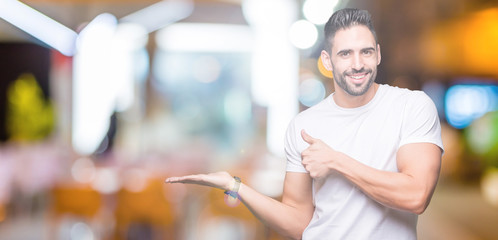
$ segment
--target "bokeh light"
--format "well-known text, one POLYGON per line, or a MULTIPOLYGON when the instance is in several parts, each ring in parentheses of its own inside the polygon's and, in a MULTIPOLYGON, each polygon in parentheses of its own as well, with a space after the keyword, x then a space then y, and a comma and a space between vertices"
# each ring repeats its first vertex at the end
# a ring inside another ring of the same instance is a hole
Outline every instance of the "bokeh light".
POLYGON ((92 188, 104 194, 111 194, 117 192, 121 186, 120 185, 118 174, 116 169, 107 167, 96 168, 96 173, 95 178, 92 183, 92 188))
POLYGON ((194 78, 200 82, 205 83, 209 83, 217 80, 220 75, 221 70, 221 66, 220 63, 215 57, 211 56, 199 56, 194 62, 192 68, 194 78))
POLYGON ((70 232, 70 239, 73 240, 94 240, 95 238, 94 234, 92 231, 92 230, 86 223, 82 222, 77 222, 71 227, 70 232))
POLYGON ((249 124, 252 116, 252 105, 250 97, 245 91, 235 89, 228 92, 225 97, 224 102, 224 113, 228 123, 234 126, 243 126, 249 124))
POLYGON ((472 150, 480 155, 486 155, 493 151, 498 151, 498 112, 490 112, 475 120, 466 130, 467 135, 466 135, 469 142, 469 145, 472 150))
POLYGON ((331 15, 335 10, 335 8, 339 2, 339 0, 306 0, 303 5, 303 13, 306 19, 314 24, 321 25, 326 23, 331 15))
POLYGON ((146 170, 138 168, 130 168, 132 169, 128 169, 123 172, 122 184, 125 189, 131 192, 137 193, 142 191, 146 188, 148 180, 148 173, 146 170))
POLYGON ((455 85, 449 88, 446 94, 445 101, 445 109, 447 120, 454 128, 465 128, 474 120, 482 116, 486 113, 492 111, 497 110, 498 106, 498 86, 488 85, 479 85, 470 84, 466 85, 455 85))
POLYGON ((498 168, 488 168, 485 172, 482 178, 481 183, 481 189, 485 200, 492 205, 496 207, 498 207, 498 168))
POLYGON ((318 31, 315 25, 308 21, 304 20, 299 20, 292 24, 289 32, 290 40, 294 46, 300 49, 307 49, 313 46, 316 42, 318 38, 318 31))
POLYGON ((86 157, 81 157, 83 158, 76 159, 71 168, 71 172, 73 177, 77 182, 84 183, 89 183, 95 179, 96 173, 95 165, 91 159, 86 157))
POLYGON ((324 99, 326 92, 324 84, 319 80, 316 78, 310 78, 305 80, 300 84, 299 89, 299 101, 304 105, 308 107, 310 107, 316 104, 322 100, 324 99))

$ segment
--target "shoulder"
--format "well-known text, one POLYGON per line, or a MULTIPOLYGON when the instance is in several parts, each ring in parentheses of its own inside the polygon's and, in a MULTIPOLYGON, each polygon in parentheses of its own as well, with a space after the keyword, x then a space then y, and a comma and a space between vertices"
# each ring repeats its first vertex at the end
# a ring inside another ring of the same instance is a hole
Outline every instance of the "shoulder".
POLYGON ((382 85, 385 90, 385 95, 392 101, 398 101, 407 104, 433 103, 432 102, 432 101, 428 95, 424 92, 419 90, 412 90, 405 88, 401 88, 394 86, 386 85, 382 85))
POLYGON ((424 93, 423 92, 418 90, 411 90, 406 88, 402 88, 395 86, 388 85, 386 84, 382 84, 381 87, 382 88, 386 95, 399 96, 404 96, 415 95, 420 94, 420 92, 424 93))
POLYGON ((437 116, 438 112, 436 107, 433 101, 425 92, 418 90, 410 90, 410 89, 387 86, 387 95, 390 101, 393 105, 393 109, 398 109, 402 112, 402 116, 409 121, 416 119, 425 119, 423 118, 431 119, 437 116))
POLYGON ((315 105, 304 110, 297 114, 294 118, 293 122, 299 122, 297 123, 305 122, 311 119, 313 119, 319 115, 332 111, 333 111, 333 107, 331 106, 330 101, 332 97, 332 95, 330 95, 315 105))

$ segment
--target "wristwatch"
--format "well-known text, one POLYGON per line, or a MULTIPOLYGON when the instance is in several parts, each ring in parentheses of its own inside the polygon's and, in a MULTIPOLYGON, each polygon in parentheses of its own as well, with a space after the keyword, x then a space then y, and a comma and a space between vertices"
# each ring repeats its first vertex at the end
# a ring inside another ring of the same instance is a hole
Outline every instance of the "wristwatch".
POLYGON ((232 197, 233 198, 238 198, 238 192, 240 187, 241 181, 240 177, 234 176, 235 183, 233 188, 230 192, 230 190, 226 190, 224 193, 232 197))

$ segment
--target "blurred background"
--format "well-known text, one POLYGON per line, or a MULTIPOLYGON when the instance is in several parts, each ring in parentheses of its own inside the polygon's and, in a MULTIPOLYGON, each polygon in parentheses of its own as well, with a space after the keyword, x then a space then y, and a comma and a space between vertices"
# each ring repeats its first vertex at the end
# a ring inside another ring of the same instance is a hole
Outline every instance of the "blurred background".
POLYGON ((445 150, 440 179, 430 206, 419 218, 418 239, 498 239, 498 0, 430 0, 408 1, 382 0, 140 0, 0 0, 0 239, 283 239, 252 216, 243 206, 227 207, 222 191, 193 186, 163 184, 167 176, 226 170, 261 192, 276 199, 281 195, 285 164, 283 138, 287 124, 295 114, 315 104, 334 91, 331 76, 319 63, 323 25, 334 10, 346 7, 358 7, 371 11, 381 47, 382 57, 377 82, 424 91, 432 98, 438 108, 445 150))

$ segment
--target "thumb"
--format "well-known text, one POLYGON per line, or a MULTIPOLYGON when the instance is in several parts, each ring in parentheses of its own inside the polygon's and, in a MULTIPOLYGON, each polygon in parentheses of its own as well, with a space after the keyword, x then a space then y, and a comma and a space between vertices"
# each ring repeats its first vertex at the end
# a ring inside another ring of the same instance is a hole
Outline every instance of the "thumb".
POLYGON ((314 143, 316 139, 312 137, 309 134, 308 135, 304 129, 302 130, 301 131, 301 135, 304 141, 308 143, 308 144, 312 144, 314 143))

